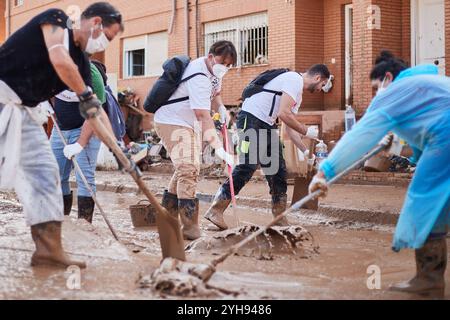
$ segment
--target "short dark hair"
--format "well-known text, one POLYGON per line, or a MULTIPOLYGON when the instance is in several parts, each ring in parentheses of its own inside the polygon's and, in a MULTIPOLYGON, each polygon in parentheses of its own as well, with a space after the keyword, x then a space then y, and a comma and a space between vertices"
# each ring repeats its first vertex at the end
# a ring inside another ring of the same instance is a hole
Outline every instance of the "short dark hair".
POLYGON ((233 43, 229 41, 223 40, 217 42, 212 45, 209 51, 209 54, 213 54, 215 56, 220 56, 225 58, 229 58, 228 57, 232 59, 232 64, 235 65, 237 61, 237 52, 235 47, 233 43))
POLYGON ((323 64, 315 64, 308 69, 307 74, 314 76, 318 74, 320 75, 322 79, 329 79, 331 75, 331 74, 327 66, 323 64))
POLYGON ((403 70, 407 69, 407 64, 401 59, 396 57, 389 51, 383 50, 377 58, 376 57, 375 65, 371 72, 370 77, 371 80, 383 80, 387 72, 392 73, 394 80, 403 70))
POLYGON ((110 4, 106 2, 96 2, 85 9, 81 16, 83 20, 84 19, 89 19, 95 17, 102 17, 102 22, 104 27, 108 27, 115 24, 119 24, 122 32, 124 31, 124 27, 121 14, 115 7, 110 4))

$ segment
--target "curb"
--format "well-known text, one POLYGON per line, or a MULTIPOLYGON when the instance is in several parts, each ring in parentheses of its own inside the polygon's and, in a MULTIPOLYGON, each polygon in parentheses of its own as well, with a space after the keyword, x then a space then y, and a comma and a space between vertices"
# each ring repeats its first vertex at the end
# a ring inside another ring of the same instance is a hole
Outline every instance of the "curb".
MULTIPOLYGON (((327 205, 320 205, 317 213, 326 216, 326 217, 336 219, 342 222, 366 224, 381 226, 396 226, 399 216, 399 212, 391 212, 368 210, 353 208, 345 208, 327 205)), ((265 199, 237 196, 236 199, 238 207, 245 207, 263 209, 267 209, 271 207, 271 199, 265 199)), ((120 193, 131 193, 142 194, 138 187, 129 185, 116 185, 105 183, 97 184, 97 191, 120 193)), ((212 203, 215 196, 214 194, 202 193, 197 193, 197 198, 204 203, 212 203)), ((162 197, 164 192, 152 190, 156 197, 162 197)), ((72 188, 76 187, 76 182, 71 180, 70 184, 72 188)), ((312 211, 308 210, 310 216, 312 211)))

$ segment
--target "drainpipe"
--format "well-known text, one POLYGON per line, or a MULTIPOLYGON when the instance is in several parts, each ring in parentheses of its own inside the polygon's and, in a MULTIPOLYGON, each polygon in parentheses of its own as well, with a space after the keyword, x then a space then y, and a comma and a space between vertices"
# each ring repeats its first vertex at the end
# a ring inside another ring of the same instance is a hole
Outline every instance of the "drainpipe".
POLYGON ((185 42, 185 53, 188 57, 189 55, 189 43, 190 39, 189 34, 189 0, 185 0, 185 42))
POLYGON ((11 6, 10 4, 11 0, 7 0, 6 3, 6 37, 9 37, 11 34, 11 6))
POLYGON ((170 22, 169 29, 168 33, 171 34, 172 34, 175 21, 176 13, 176 0, 173 0, 173 3, 172 14, 170 22))
POLYGON ((196 57, 198 58, 200 54, 199 41, 199 29, 198 31, 199 23, 199 11, 198 0, 195 0, 195 20, 196 42, 196 57))

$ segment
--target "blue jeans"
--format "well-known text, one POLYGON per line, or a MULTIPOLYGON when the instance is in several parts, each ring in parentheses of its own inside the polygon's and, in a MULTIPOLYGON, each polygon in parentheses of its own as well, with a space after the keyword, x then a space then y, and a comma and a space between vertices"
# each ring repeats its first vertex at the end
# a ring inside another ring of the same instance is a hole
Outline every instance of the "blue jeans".
MULTIPOLYGON (((82 152, 75 157, 92 190, 96 193, 95 174, 97 159, 101 144, 101 142, 97 137, 93 136, 82 152)), ((63 152, 64 148, 64 144, 55 128, 54 127, 50 140, 52 149, 58 163, 61 180, 61 184, 63 195, 68 195, 71 193, 69 180, 71 172, 74 167, 73 163, 65 157, 63 152)), ((81 128, 62 132, 67 144, 73 144, 77 142, 81 133, 81 128)), ((75 172, 77 185, 77 195, 83 197, 91 197, 90 193, 86 187, 78 172, 75 172)))

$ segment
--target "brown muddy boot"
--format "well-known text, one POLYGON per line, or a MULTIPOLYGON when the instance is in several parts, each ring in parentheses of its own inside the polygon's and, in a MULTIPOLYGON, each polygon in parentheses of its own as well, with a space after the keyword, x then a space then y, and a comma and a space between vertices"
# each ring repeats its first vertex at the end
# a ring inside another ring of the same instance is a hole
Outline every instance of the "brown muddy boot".
POLYGON ((51 221, 53 222, 49 222, 31 226, 31 230, 32 238, 36 246, 36 250, 31 259, 31 266, 35 267, 40 266, 45 266, 65 268, 72 266, 77 266, 81 268, 86 268, 86 264, 83 262, 70 260, 68 256, 65 253, 62 247, 61 234, 62 222, 51 221))
MULTIPOLYGON (((272 196, 272 213, 274 217, 277 217, 286 211, 287 207, 287 195, 283 194, 285 195, 280 195, 272 196)), ((286 217, 284 217, 276 224, 274 225, 279 226, 290 226, 290 225, 286 217)))
POLYGON ((182 223, 182 229, 183 235, 186 240, 195 240, 201 237, 201 231, 199 227, 199 199, 179 199, 178 204, 178 211, 180 215, 182 223))
POLYGON ((424 247, 415 251, 415 255, 417 272, 416 276, 408 282, 398 284, 390 286, 390 290, 400 292, 424 295, 430 295, 436 297, 443 297, 445 289, 445 281, 444 276, 447 264, 447 249, 446 238, 431 240, 427 240, 424 247))
POLYGON ((212 205, 205 214, 204 218, 212 223, 216 226, 221 230, 226 230, 229 228, 228 227, 224 219, 224 213, 227 208, 231 202, 231 199, 222 199, 223 197, 219 194, 217 194, 214 200, 212 205))
POLYGON ((177 219, 178 219, 178 200, 177 195, 168 192, 168 190, 165 190, 163 196, 162 202, 162 206, 168 211, 170 215, 177 219))
POLYGON ((78 219, 83 219, 87 221, 92 224, 95 205, 93 198, 89 197, 83 197, 79 196, 78 199, 78 219))
POLYGON ((71 212, 73 203, 73 193, 72 191, 69 195, 65 195, 63 196, 64 210, 64 214, 65 216, 69 216, 71 212))

